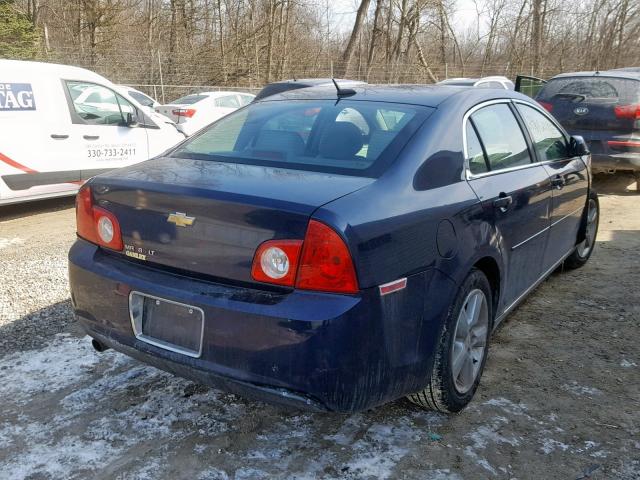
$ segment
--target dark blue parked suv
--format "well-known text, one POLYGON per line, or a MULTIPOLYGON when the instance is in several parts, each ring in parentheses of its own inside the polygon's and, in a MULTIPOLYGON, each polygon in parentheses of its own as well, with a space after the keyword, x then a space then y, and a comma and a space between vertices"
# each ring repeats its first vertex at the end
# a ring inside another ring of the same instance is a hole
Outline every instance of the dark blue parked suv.
POLYGON ((640 67, 599 72, 587 72, 567 73, 555 76, 547 82, 531 77, 517 77, 516 89, 533 97, 559 121, 570 134, 583 136, 592 154, 592 172, 614 172, 618 170, 634 172, 640 194, 640 67))
POLYGON ((405 396, 422 406, 448 412, 459 411, 471 400, 481 378, 492 330, 558 265, 574 268, 585 264, 593 251, 598 222, 598 199, 591 187, 590 158, 583 140, 571 136, 535 101, 513 91, 451 87, 360 87, 347 88, 305 88, 270 97, 228 115, 159 158, 92 178, 77 194, 77 240, 69 252, 69 274, 74 311, 99 351, 110 347, 169 371, 231 391, 318 410, 359 411, 405 396))

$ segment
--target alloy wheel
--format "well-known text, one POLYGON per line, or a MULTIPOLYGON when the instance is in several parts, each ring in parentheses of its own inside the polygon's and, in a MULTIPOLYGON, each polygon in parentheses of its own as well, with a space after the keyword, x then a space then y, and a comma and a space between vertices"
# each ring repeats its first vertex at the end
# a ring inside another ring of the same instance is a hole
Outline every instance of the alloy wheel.
POLYGON ((480 370, 486 351, 489 322, 489 316, 487 299, 485 293, 479 289, 474 289, 468 294, 458 315, 451 353, 451 371, 456 390, 461 394, 465 394, 472 389, 480 370))

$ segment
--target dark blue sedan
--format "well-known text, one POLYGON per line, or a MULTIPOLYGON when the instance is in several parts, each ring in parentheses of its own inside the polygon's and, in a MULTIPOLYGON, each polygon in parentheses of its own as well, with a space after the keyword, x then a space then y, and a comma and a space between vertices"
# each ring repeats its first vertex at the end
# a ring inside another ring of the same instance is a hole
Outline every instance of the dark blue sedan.
POLYGON ((218 121, 159 158, 93 178, 77 196, 77 239, 68 256, 73 307, 78 319, 99 351, 110 347, 168 371, 233 392, 312 409, 350 412, 365 409, 405 396, 425 407, 455 413, 472 400, 486 360, 490 333, 520 301, 561 264, 570 269, 584 265, 593 251, 599 216, 598 199, 591 186, 589 153, 582 138, 570 136, 538 103, 513 91, 439 86, 363 86, 348 90, 322 87, 292 91, 257 102, 218 121))

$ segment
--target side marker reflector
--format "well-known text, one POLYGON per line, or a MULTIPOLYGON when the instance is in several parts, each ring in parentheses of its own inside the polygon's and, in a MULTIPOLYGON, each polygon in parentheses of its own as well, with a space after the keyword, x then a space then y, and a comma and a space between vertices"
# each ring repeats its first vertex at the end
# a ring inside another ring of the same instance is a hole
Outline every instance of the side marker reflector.
POLYGON ((405 277, 379 286, 380 296, 384 296, 386 295, 406 288, 407 282, 407 278, 405 277))

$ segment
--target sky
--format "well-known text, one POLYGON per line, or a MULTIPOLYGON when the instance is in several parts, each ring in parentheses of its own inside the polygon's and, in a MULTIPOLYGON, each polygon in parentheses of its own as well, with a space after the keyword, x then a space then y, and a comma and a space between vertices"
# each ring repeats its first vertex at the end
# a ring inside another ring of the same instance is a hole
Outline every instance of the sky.
MULTIPOLYGON (((359 0, 329 0, 331 10, 333 29, 342 32, 348 32, 352 29, 356 14, 357 9, 360 2, 359 0)), ((476 12, 473 0, 456 0, 456 14, 452 19, 453 29, 460 31, 464 31, 476 21, 476 12)), ((324 3, 326 0, 316 0, 320 3, 324 3)))

